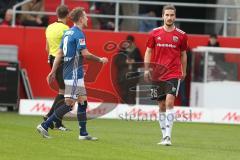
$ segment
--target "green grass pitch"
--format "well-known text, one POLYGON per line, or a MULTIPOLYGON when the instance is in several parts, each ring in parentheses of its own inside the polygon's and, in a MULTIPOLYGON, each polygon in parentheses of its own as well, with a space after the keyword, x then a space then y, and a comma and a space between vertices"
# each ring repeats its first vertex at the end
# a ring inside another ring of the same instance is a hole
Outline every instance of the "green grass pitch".
POLYGON ((55 130, 50 130, 50 135, 54 137, 51 139, 44 139, 37 133, 36 128, 37 124, 42 121, 42 117, 36 116, 21 116, 15 113, 0 113, 0 160, 70 160, 74 159, 83 160, 237 160, 240 156, 240 125, 222 125, 210 124, 188 123, 175 123, 173 130, 173 138, 172 140, 173 146, 161 146, 156 144, 160 139, 160 130, 157 122, 144 122, 117 120, 110 120, 96 119, 88 122, 88 129, 91 134, 98 137, 99 141, 94 142, 88 141, 78 141, 78 126, 77 122, 64 122, 67 126, 73 130, 69 132, 63 132, 55 130))

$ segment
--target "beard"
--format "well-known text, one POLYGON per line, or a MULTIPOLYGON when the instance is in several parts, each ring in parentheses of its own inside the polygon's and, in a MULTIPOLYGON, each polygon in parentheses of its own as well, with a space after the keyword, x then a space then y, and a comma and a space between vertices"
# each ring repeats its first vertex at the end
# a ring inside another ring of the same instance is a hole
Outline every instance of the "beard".
POLYGON ((168 25, 166 26, 170 27, 174 25, 174 22, 172 21, 168 22, 166 22, 165 25, 168 25))
POLYGON ((89 24, 85 23, 83 25, 84 28, 88 27, 88 25, 89 24))

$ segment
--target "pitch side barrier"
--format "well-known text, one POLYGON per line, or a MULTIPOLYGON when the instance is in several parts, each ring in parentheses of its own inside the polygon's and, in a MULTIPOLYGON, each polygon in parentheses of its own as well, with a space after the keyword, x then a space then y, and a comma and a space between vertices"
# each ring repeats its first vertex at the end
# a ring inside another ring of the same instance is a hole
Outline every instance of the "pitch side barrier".
MULTIPOLYGON (((110 119, 117 119, 127 121, 132 121, 130 120, 139 121, 158 121, 159 118, 169 118, 173 119, 178 122, 193 122, 210 123, 233 124, 240 124, 240 109, 232 108, 213 108, 209 107, 207 108, 201 107, 197 108, 195 107, 184 107, 178 106, 174 107, 175 113, 175 117, 159 117, 159 109, 157 106, 149 105, 136 105, 118 104, 104 103, 104 104, 96 102, 90 102, 87 110, 88 118, 91 119, 99 118, 110 119), (108 108, 114 106, 114 109, 110 111, 108 108), (102 105, 103 107, 98 107, 102 105)), ((19 115, 46 115, 50 109, 52 105, 53 101, 51 100, 36 99, 32 100, 26 99, 21 99, 20 102, 19 115)), ((72 111, 66 115, 65 120, 73 121, 77 121, 76 117, 77 113, 77 104, 72 111)))

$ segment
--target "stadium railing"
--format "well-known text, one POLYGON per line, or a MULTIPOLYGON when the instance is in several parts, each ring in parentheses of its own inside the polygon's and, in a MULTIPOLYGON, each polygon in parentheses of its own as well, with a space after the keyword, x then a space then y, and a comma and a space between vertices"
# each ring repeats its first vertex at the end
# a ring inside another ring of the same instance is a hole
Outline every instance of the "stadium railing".
MULTIPOLYGON (((201 19, 183 18, 179 18, 178 17, 177 22, 182 22, 199 23, 218 24, 222 24, 223 28, 222 36, 228 36, 227 32, 229 24, 236 25, 240 24, 240 20, 230 20, 229 18, 228 11, 232 9, 235 9, 240 10, 240 6, 235 5, 231 5, 209 4, 189 3, 167 2, 162 2, 144 1, 140 1, 132 0, 134 1, 126 0, 73 0, 76 1, 97 2, 105 2, 103 3, 110 2, 115 3, 116 7, 115 11, 115 15, 93 14, 88 14, 89 17, 102 18, 115 18, 115 32, 119 32, 119 20, 122 19, 128 19, 149 20, 153 20, 158 21, 162 20, 161 18, 157 17, 149 17, 125 15, 120 15, 120 4, 128 4, 149 5, 159 5, 174 4, 175 6, 184 7, 191 7, 200 8, 198 7, 206 8, 223 9, 224 13, 223 19, 201 19)), ((13 7, 13 15, 12 24, 13 28, 15 26, 16 14, 22 14, 26 13, 37 14, 50 15, 54 15, 57 13, 53 12, 41 12, 25 11, 17 10, 17 8, 32 0, 26 0, 17 4, 13 7)), ((65 4, 65 0, 61 0, 61 4, 65 4)))

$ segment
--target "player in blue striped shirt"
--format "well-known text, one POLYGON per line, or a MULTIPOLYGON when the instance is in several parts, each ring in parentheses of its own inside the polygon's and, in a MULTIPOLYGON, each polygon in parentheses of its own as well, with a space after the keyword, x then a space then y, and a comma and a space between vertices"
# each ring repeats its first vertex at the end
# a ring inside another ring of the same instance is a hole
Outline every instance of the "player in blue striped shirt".
POLYGON ((79 140, 97 140, 97 138, 89 135, 86 128, 87 119, 86 112, 87 104, 87 100, 86 91, 84 83, 83 65, 83 58, 89 59, 103 63, 107 63, 108 59, 104 57, 101 58, 96 56, 89 52, 86 46, 86 42, 84 33, 82 31, 83 27, 87 27, 87 23, 88 19, 85 12, 83 8, 79 7, 72 10, 70 14, 71 20, 74 22, 74 26, 67 31, 65 33, 62 40, 60 47, 59 53, 55 59, 52 69, 47 78, 49 84, 53 81, 55 77, 55 73, 60 63, 62 56, 64 57, 63 75, 65 86, 65 91, 64 95, 65 99, 65 104, 57 109, 53 115, 48 118, 48 120, 37 126, 38 132, 45 138, 49 138, 48 129, 50 124, 55 121, 59 118, 61 118, 72 109, 76 102, 78 102, 77 118, 79 123, 80 131, 79 140))

